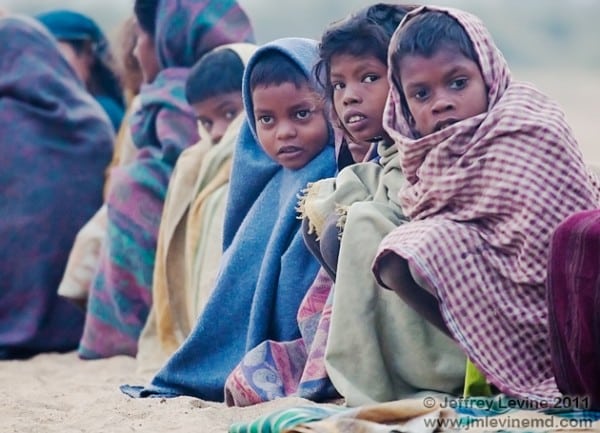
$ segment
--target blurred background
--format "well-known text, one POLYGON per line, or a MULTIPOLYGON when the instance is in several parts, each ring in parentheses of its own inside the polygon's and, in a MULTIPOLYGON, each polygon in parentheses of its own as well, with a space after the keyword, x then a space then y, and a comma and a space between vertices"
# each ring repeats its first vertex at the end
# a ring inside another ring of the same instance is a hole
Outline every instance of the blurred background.
MULTIPOLYGON (((418 4, 429 3, 456 7, 475 13, 485 22, 508 61, 516 78, 530 81, 559 101, 563 107, 579 141, 584 155, 588 161, 600 164, 600 6, 600 0, 440 0, 428 2, 417 0, 410 2, 418 4)), ((239 0, 254 23, 256 35, 259 43, 286 36, 300 36, 318 39, 326 25, 359 8, 375 2, 364 0, 300 0, 239 0)), ((72 9, 88 14, 96 20, 109 36, 115 35, 119 25, 132 12, 133 0, 0 0, 0 6, 19 13, 32 14, 59 7, 72 9)))

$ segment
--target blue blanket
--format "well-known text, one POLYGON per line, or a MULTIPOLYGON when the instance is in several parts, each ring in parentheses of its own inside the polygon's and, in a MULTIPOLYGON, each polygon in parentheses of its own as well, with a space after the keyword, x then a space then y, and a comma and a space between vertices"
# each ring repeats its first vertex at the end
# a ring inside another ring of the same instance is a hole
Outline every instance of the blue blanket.
POLYGON ((300 223, 296 214, 297 196, 306 185, 321 178, 333 176, 336 170, 332 132, 329 145, 304 167, 298 170, 286 169, 271 160, 258 143, 249 95, 247 78, 257 56, 267 50, 278 50, 293 59, 308 76, 317 56, 317 42, 308 39, 288 38, 267 44, 257 51, 247 67, 244 84, 246 110, 249 120, 243 126, 235 149, 225 226, 225 249, 213 294, 191 335, 146 388, 123 386, 122 391, 132 396, 175 396, 184 394, 215 401, 223 401, 225 379, 246 353, 265 340, 289 341, 300 337, 296 317, 299 305, 319 270, 319 265, 304 245, 300 223))

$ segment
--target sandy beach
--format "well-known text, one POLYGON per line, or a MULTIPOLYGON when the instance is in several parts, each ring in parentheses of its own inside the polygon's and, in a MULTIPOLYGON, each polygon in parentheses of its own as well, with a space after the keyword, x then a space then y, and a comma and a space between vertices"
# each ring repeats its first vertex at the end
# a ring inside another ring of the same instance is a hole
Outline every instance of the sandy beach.
POLYGON ((66 354, 43 354, 26 361, 0 361, 0 433, 53 433, 84 432, 88 433, 174 432, 224 433, 232 422, 250 421, 259 416, 276 410, 311 403, 303 399, 287 398, 248 408, 227 408, 224 404, 212 403, 188 397, 169 399, 133 399, 120 392, 119 385, 126 383, 133 384, 145 384, 145 380, 135 374, 136 364, 134 359, 124 356, 95 361, 82 361, 74 352, 66 354))

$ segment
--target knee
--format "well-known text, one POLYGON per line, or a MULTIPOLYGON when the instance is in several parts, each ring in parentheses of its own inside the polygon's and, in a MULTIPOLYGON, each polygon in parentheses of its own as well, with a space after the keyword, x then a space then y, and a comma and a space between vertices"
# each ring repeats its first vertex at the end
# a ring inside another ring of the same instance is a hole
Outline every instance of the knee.
POLYGON ((394 253, 389 253, 379 259, 378 268, 378 275, 381 282, 386 288, 396 291, 397 293, 402 291, 402 282, 406 280, 410 275, 407 261, 394 253))

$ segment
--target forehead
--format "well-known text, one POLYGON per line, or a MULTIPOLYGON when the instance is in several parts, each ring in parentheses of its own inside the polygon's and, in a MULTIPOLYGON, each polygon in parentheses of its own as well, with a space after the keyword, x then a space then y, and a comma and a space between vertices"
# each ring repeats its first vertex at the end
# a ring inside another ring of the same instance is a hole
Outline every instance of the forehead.
POLYGON ((257 86, 252 92, 253 107, 254 111, 285 111, 303 104, 315 104, 321 99, 319 94, 308 84, 303 84, 299 87, 289 81, 284 83, 265 86, 261 85, 257 86))
POLYGON ((374 55, 362 56, 358 56, 346 53, 332 55, 330 63, 330 73, 332 76, 337 75, 342 75, 350 73, 356 70, 369 69, 387 69, 387 65, 381 61, 374 55))
POLYGON ((192 106, 198 115, 208 115, 218 111, 224 108, 228 108, 233 105, 238 106, 242 105, 242 91, 234 91, 232 92, 219 94, 207 98, 201 101, 193 103, 192 106))
POLYGON ((429 57, 413 54, 404 56, 395 66, 396 72, 403 84, 406 85, 443 77, 454 72, 468 72, 479 71, 479 65, 475 62, 464 55, 457 49, 451 49, 443 48, 436 51, 433 55, 429 57))

